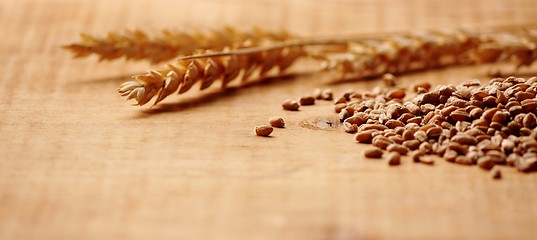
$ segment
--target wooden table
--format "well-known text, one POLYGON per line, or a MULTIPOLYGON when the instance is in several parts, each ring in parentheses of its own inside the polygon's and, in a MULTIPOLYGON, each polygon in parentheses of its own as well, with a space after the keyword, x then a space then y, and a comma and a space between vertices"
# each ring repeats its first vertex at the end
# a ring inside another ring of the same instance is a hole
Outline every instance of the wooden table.
MULTIPOLYGON (((368 161, 363 158, 364 146, 355 143, 352 136, 340 130, 314 130, 301 127, 301 121, 333 116, 332 103, 323 103, 295 112, 284 112, 279 104, 283 99, 308 94, 316 87, 328 87, 339 93, 348 88, 365 90, 378 85, 379 81, 357 81, 335 84, 328 75, 307 74, 223 92, 213 89, 206 92, 193 91, 183 96, 174 95, 154 110, 131 106, 114 91, 129 75, 156 67, 144 62, 97 62, 95 58, 72 60, 70 54, 60 49, 60 45, 76 41, 81 31, 99 35, 129 28, 156 30, 163 28, 195 28, 203 30, 220 27, 225 24, 246 29, 257 25, 272 31, 281 27, 306 36, 324 36, 448 27, 469 27, 527 23, 537 19, 537 1, 448 1, 388 0, 384 1, 226 0, 187 1, 143 0, 136 1, 0 0, 0 67, 0 239, 416 239, 536 239, 537 229, 537 174, 521 174, 510 168, 502 168, 504 179, 494 182, 487 173, 475 167, 463 167, 439 161, 435 166, 416 164, 405 158, 401 167, 389 167, 383 161, 368 161), (264 123, 273 115, 283 116, 289 125, 284 129, 276 129, 271 138, 255 137, 253 127, 264 123)), ((425 80, 435 83, 455 83, 474 78, 486 79, 491 66, 450 68, 402 76, 399 83, 406 84, 425 80)))

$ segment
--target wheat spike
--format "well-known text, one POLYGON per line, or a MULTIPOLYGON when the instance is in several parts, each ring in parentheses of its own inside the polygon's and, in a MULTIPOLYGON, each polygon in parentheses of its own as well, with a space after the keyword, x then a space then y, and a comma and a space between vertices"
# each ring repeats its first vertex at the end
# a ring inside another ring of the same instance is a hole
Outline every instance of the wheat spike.
POLYGON ((128 100, 135 99, 138 105, 143 105, 149 102, 152 98, 156 96, 155 104, 161 101, 168 96, 176 91, 181 94, 191 89, 195 83, 200 82, 200 89, 202 90, 212 85, 215 81, 219 80, 224 88, 233 80, 238 78, 241 73, 243 81, 248 80, 257 69, 261 78, 269 71, 276 68, 281 72, 285 70, 296 60, 305 54, 302 47, 289 47, 259 52, 254 54, 240 55, 233 54, 224 56, 189 59, 179 59, 173 64, 167 64, 165 70, 155 71, 148 71, 146 74, 134 76, 132 81, 124 82, 117 90, 122 96, 126 96, 128 100))
POLYGON ((124 57, 129 60, 148 60, 153 63, 157 63, 173 59, 182 55, 189 55, 204 50, 222 51, 226 47, 233 48, 258 46, 269 43, 285 41, 294 37, 285 31, 280 31, 276 32, 265 31, 255 28, 250 31, 239 31, 229 26, 219 30, 213 30, 206 33, 195 31, 190 31, 164 30, 153 35, 140 30, 129 30, 122 33, 110 33, 104 37, 96 37, 85 34, 81 34, 81 42, 62 46, 73 53, 75 57, 85 57, 95 54, 99 56, 100 60, 112 60, 124 57))
POLYGON ((316 54, 316 57, 322 59, 325 63, 325 69, 336 69, 344 74, 351 74, 355 77, 364 77, 377 76, 387 73, 403 73, 416 70, 422 70, 453 65, 491 63, 506 61, 513 61, 517 67, 529 65, 537 60, 537 32, 528 30, 493 32, 484 33, 458 30, 460 31, 426 32, 419 32, 392 36, 385 38, 350 41, 340 52, 327 54, 316 54))

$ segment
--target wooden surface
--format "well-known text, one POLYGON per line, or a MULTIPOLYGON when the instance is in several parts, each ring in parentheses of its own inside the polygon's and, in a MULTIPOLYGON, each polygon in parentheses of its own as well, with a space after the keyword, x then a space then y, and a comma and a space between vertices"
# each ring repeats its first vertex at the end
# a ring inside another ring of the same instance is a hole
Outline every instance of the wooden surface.
MULTIPOLYGON (((521 174, 512 169, 503 168, 504 180, 494 181, 478 167, 462 167, 440 161, 434 166, 418 165, 405 158, 401 167, 389 167, 383 162, 362 159, 364 146, 357 144, 341 130, 315 130, 299 127, 301 121, 333 116, 330 103, 324 103, 295 112, 283 112, 279 104, 283 99, 308 94, 316 87, 328 87, 337 92, 350 88, 363 90, 378 85, 376 81, 331 83, 330 76, 306 75, 223 92, 214 89, 204 93, 194 91, 184 96, 172 96, 154 110, 130 106, 114 90, 127 76, 152 68, 146 63, 111 62, 99 64, 95 58, 75 60, 58 46, 77 40, 80 31, 97 34, 137 27, 145 29, 176 28, 207 29, 225 24, 244 27, 260 26, 269 29, 286 28, 298 34, 327 36, 382 31, 410 30, 418 28, 487 26, 524 23, 537 19, 537 2, 533 0, 521 1, 453 1, 280 0, 140 1, 0 0, 0 7, 0 196, 0 239, 394 239, 536 239, 537 232, 537 174, 521 174), (276 130, 271 138, 255 137, 253 127, 264 123, 274 114, 287 119, 288 127, 276 130)), ((452 68, 408 75, 399 79, 404 84, 425 80, 435 83, 455 83, 471 78, 485 79, 490 66, 452 68)))

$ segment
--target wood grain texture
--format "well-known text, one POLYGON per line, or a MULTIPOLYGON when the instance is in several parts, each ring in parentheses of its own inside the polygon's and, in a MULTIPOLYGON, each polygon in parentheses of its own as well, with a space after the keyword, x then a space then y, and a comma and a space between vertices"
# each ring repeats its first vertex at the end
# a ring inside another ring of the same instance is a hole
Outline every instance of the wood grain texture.
MULTIPOLYGON (((534 239, 537 235, 537 174, 520 174, 513 169, 503 168, 504 180, 494 181, 478 167, 461 167, 439 161, 434 167, 414 164, 405 158, 401 167, 389 167, 383 161, 366 161, 362 156, 364 148, 341 130, 314 130, 300 127, 300 121, 333 116, 331 103, 323 103, 294 112, 284 112, 279 104, 284 99, 310 93, 314 87, 329 87, 338 93, 348 88, 367 89, 379 84, 375 81, 334 83, 329 75, 307 75, 270 81, 224 92, 213 89, 204 93, 193 91, 181 96, 171 96, 160 106, 152 109, 129 106, 114 90, 129 75, 151 68, 147 63, 110 62, 98 63, 95 58, 74 60, 58 46, 77 40, 80 31, 97 34, 137 27, 145 29, 176 28, 194 28, 207 29, 225 24, 245 27, 259 26, 269 29, 285 28, 303 35, 324 36, 422 28, 486 26, 526 23, 536 19, 537 2, 533 0, 521 1, 428 1, 274 0, 140 1, 0 0, 0 64, 2 71, 0 80, 0 239, 453 239, 534 239), (265 123, 271 115, 280 115, 288 121, 286 129, 276 129, 271 138, 254 137, 254 126, 265 123)), ((455 83, 471 78, 485 79, 490 66, 452 68, 408 75, 400 78, 402 85, 425 80, 435 83, 455 83)))

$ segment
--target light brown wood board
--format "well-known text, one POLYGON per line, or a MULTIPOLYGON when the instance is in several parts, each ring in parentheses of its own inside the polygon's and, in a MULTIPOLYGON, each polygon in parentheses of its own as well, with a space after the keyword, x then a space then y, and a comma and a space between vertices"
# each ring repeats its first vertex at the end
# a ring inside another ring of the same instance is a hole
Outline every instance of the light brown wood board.
MULTIPOLYGON (((271 30, 282 28, 306 36, 329 36, 407 30, 523 24, 537 20, 537 1, 427 1, 275 0, 139 1, 1 0, 0 8, 0 239, 417 239, 534 239, 537 234, 537 174, 521 174, 510 168, 502 168, 504 179, 494 182, 487 173, 475 167, 462 167, 440 161, 434 166, 415 164, 406 158, 400 167, 388 167, 385 162, 364 160, 363 155, 364 146, 355 143, 352 137, 341 130, 314 130, 301 127, 300 121, 333 116, 332 103, 322 103, 293 112, 282 111, 280 104, 282 100, 309 94, 315 87, 330 88, 339 93, 348 88, 366 90, 378 85, 379 81, 332 82, 333 75, 307 74, 225 91, 215 89, 205 92, 193 91, 183 96, 172 96, 153 109, 132 106, 116 93, 117 86, 129 76, 159 66, 151 66, 145 62, 98 62, 96 58, 74 59, 59 46, 78 40, 79 32, 102 35, 108 32, 136 28, 154 30, 169 28, 206 30, 227 25, 248 29, 256 25, 271 30), (288 121, 286 129, 276 129, 271 138, 255 137, 253 127, 265 123, 272 115, 280 115, 288 121)), ((486 74, 493 66, 447 68, 402 76, 398 79, 402 85, 428 80, 433 83, 455 83, 474 78, 487 79, 486 74)))

